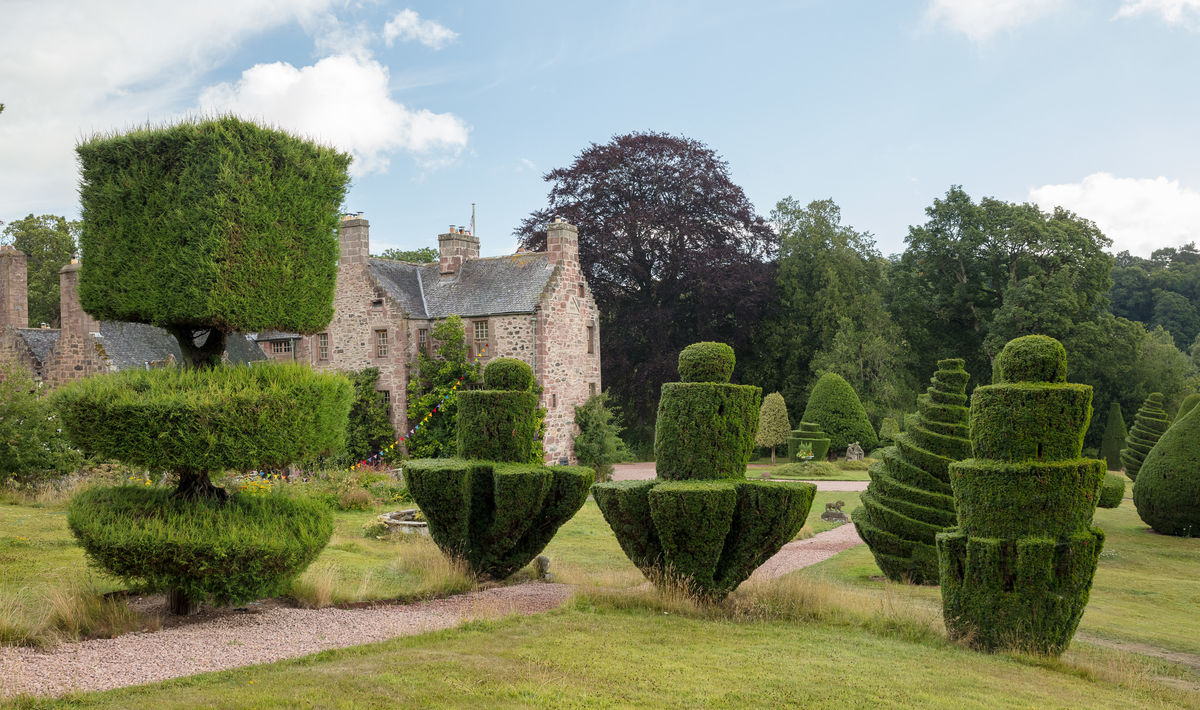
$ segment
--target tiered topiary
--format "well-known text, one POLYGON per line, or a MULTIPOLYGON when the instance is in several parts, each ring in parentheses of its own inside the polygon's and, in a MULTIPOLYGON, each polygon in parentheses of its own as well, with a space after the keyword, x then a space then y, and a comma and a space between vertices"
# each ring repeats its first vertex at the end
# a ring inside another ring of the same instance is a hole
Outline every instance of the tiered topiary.
POLYGON ((733 350, 726 345, 704 343, 684 349, 679 362, 681 382, 663 384, 658 413, 655 450, 658 480, 603 483, 592 487, 595 499, 625 553, 649 579, 660 585, 677 584, 699 598, 721 600, 800 531, 815 493, 814 485, 745 480, 746 465, 753 451, 761 396, 759 387, 728 384, 734 363, 733 350))
POLYGON ((1027 336, 1010 341, 998 356, 994 384, 977 388, 971 397, 970 424, 974 458, 950 464, 950 477, 960 526, 937 536, 944 617, 949 636, 986 650, 1014 648, 1050 655, 1060 655, 1071 639, 1086 605, 1104 536, 1091 522, 1105 473, 1105 462, 1079 457, 1091 415, 1092 386, 1066 383, 1066 354, 1060 342, 1045 336, 1027 336))
POLYGON ((1163 394, 1155 392, 1149 395, 1135 416, 1135 421, 1126 440, 1126 447, 1120 451, 1120 458, 1125 467, 1125 473, 1130 479, 1135 481, 1143 462, 1165 431, 1170 427, 1171 419, 1163 407, 1163 394))
POLYGON ((798 429, 792 431, 788 438, 788 458, 790 462, 796 462, 798 450, 807 445, 811 450, 814 461, 824 461, 828 453, 831 441, 825 433, 821 431, 819 425, 811 422, 801 422, 798 429))
POLYGON ((845 379, 835 373, 827 373, 818 380, 809 397, 801 422, 813 422, 830 437, 832 451, 843 452, 850 444, 858 442, 866 452, 878 448, 877 435, 856 392, 845 379))
POLYGON ((497 358, 484 369, 484 390, 458 392, 458 458, 413 460, 404 465, 404 474, 411 494, 428 521, 430 535, 446 555, 465 561, 474 574, 482 578, 504 579, 525 566, 546 548, 556 531, 583 506, 594 477, 592 469, 581 466, 548 466, 528 463, 535 430, 536 396, 532 390, 534 379, 530 365, 514 358, 497 358))
POLYGON ((1119 507, 1124 498, 1125 488, 1125 480, 1120 476, 1110 473, 1106 473, 1099 498, 1098 507, 1105 508, 1115 508, 1119 507))
POLYGON ((1172 425, 1145 458, 1133 490, 1133 499, 1139 515, 1152 529, 1161 534, 1189 537, 1200 537, 1200 407, 1194 407, 1172 425))
POLYGON ((860 535, 870 548, 880 569, 892 580, 923 584, 937 584, 939 573, 935 536, 957 522, 948 474, 949 464, 970 456, 966 387, 969 376, 963 359, 940 360, 927 393, 917 397, 918 413, 907 418, 905 432, 894 434, 896 445, 882 451, 882 459, 869 467, 871 482, 861 497, 863 506, 852 511, 852 519, 860 535))
POLYGON ((1125 441, 1128 435, 1121 408, 1118 402, 1113 401, 1110 405, 1101 447, 1101 457, 1105 460, 1109 470, 1121 470, 1123 466, 1121 459, 1121 450, 1125 445, 1125 441))

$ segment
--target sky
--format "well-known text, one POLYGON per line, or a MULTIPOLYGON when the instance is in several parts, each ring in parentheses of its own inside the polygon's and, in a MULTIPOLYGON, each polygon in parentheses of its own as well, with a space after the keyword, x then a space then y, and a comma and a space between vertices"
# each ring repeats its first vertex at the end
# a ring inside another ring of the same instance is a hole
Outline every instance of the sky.
POLYGON ((1146 256, 1154 249, 1200 239, 1200 0, 791 0, 787 2, 442 2, 314 0, 207 0, 201 3, 121 0, 0 0, 0 205, 0 220, 10 222, 32 213, 78 217, 76 143, 93 135, 229 112, 334 145, 355 155, 346 209, 370 219, 372 250, 432 246, 449 225, 469 225, 473 203, 483 255, 511 253, 520 219, 546 204, 545 172, 568 165, 587 146, 638 130, 664 132, 699 139, 727 161, 732 178, 764 217, 786 195, 804 202, 832 197, 842 209, 843 222, 873 235, 884 255, 902 252, 909 225, 923 223, 925 208, 956 184, 972 195, 1067 208, 1097 223, 1118 250, 1146 256))

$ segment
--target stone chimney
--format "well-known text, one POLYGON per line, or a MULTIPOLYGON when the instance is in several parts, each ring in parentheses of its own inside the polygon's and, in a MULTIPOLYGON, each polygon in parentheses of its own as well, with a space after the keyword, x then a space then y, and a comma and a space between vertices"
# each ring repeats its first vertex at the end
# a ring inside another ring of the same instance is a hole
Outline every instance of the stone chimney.
POLYGON ((77 337, 86 338, 90 333, 99 332, 99 325, 98 321, 82 309, 78 293, 79 274, 82 266, 78 259, 73 259, 70 263, 62 267, 60 271, 60 310, 61 332, 60 339, 64 340, 77 337))
POLYGON ((444 278, 455 277, 465 260, 479 258, 479 248, 480 242, 478 238, 466 232, 463 226, 456 227, 451 224, 449 233, 443 233, 438 236, 440 263, 440 275, 444 278))
POLYGON ((560 265, 578 264, 578 229, 561 218, 557 217, 547 226, 547 248, 550 263, 560 265))
POLYGON ((26 255, 11 245, 0 246, 0 328, 7 326, 17 328, 28 328, 27 259, 26 255))
POLYGON ((344 214, 341 219, 339 230, 340 254, 339 267, 355 264, 367 264, 369 256, 369 222, 359 213, 344 214))

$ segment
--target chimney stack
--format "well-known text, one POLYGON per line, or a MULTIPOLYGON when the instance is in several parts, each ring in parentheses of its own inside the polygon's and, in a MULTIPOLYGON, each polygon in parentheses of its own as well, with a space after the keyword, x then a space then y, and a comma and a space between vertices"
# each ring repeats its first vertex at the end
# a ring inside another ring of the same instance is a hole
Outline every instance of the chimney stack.
POLYGON ((339 267, 355 264, 367 264, 369 256, 369 221, 362 217, 362 212, 345 214, 342 216, 339 228, 339 234, 340 252, 339 267))
POLYGON ((23 328, 28 327, 27 260, 26 255, 11 245, 0 246, 0 328, 5 327, 23 328))
POLYGON ((553 221, 547 225, 547 248, 550 263, 565 265, 578 263, 578 229, 559 217, 555 217, 553 221))
POLYGON ((72 259, 71 263, 64 265, 60 271, 60 312, 61 332, 60 339, 65 340, 76 337, 85 338, 91 333, 99 332, 99 325, 98 321, 82 309, 78 293, 79 276, 82 266, 78 259, 72 259))
POLYGON ((440 275, 444 278, 450 278, 456 275, 465 261, 479 257, 479 240, 476 236, 467 234, 462 226, 457 228, 451 224, 449 232, 438 236, 440 263, 440 275))

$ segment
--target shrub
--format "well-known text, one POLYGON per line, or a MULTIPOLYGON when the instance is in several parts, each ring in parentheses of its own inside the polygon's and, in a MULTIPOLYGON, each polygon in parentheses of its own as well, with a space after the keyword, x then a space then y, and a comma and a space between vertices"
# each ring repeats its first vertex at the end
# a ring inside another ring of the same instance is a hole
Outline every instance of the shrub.
POLYGON ((862 404, 852 387, 840 376, 834 373, 827 373, 818 380, 809 398, 801 421, 815 423, 830 437, 832 451, 842 452, 851 444, 857 442, 867 451, 878 447, 878 439, 862 404))
POLYGON ((776 392, 765 396, 760 410, 758 429, 755 435, 755 445, 762 447, 770 447, 772 464, 775 464, 775 447, 786 444, 790 431, 790 423, 784 399, 780 393, 776 392))
POLYGON ((1098 507, 1105 508, 1115 508, 1119 507, 1124 498, 1125 488, 1125 480, 1121 477, 1110 473, 1106 473, 1099 498, 1098 507))
POLYGON ((891 445, 901 430, 897 419, 892 417, 884 417, 881 422, 879 429, 879 442, 880 446, 884 446, 891 445))
POLYGON ((286 590, 291 580, 315 559, 333 534, 332 516, 324 505, 311 499, 295 499, 276 494, 263 496, 234 495, 227 501, 185 501, 172 497, 168 490, 144 485, 86 489, 72 500, 66 522, 91 559, 127 583, 149 591, 180 590, 190 601, 208 601, 218 604, 234 604, 279 594, 286 590))
POLYGON ((940 530, 956 522, 954 499, 949 495, 947 473, 950 463, 970 456, 971 444, 968 436, 967 382, 964 359, 940 360, 927 392, 918 398, 918 403, 939 403, 936 407, 928 406, 912 417, 905 431, 891 434, 897 445, 879 453, 880 459, 867 467, 872 481, 861 498, 863 506, 854 510, 851 516, 860 536, 869 546, 879 567, 890 580, 920 584, 937 584, 939 573, 935 537, 940 530), (914 468, 918 475, 903 475, 914 468), (922 456, 910 456, 919 450, 922 456))
POLYGON ((378 368, 371 367, 356 372, 346 373, 353 386, 353 397, 348 418, 344 454, 334 458, 329 462, 340 466, 360 462, 381 451, 385 452, 385 459, 395 460, 399 455, 398 450, 388 451, 387 447, 396 440, 396 434, 383 393, 376 389, 380 372, 378 368))
POLYGON ((825 433, 821 431, 819 425, 811 422, 802 422, 797 430, 793 430, 788 437, 788 462, 795 462, 803 450, 807 450, 812 457, 814 461, 820 462, 826 459, 830 446, 831 441, 825 433))
POLYGON ((500 357, 490 361, 483 370, 484 388, 490 390, 505 390, 528 391, 533 390, 534 378, 532 367, 523 361, 515 358, 500 357))
POLYGON ((1109 470, 1120 470, 1122 466, 1120 453, 1128 434, 1119 402, 1113 401, 1110 406, 1100 450, 1101 457, 1106 461, 1109 470))
POLYGON ((588 398, 584 404, 575 407, 575 423, 579 428, 579 433, 574 440, 574 451, 580 463, 593 469, 596 481, 601 482, 609 480, 613 469, 613 464, 628 459, 628 452, 624 443, 619 436, 622 428, 618 422, 618 412, 607 405, 608 392, 602 392, 588 398))
POLYGON ((461 458, 521 463, 528 463, 533 447, 536 425, 537 395, 527 391, 503 390, 470 390, 458 392, 458 453, 461 458))
POLYGON ((405 465, 404 473, 413 497, 427 519, 431 536, 446 555, 465 561, 475 575, 485 578, 503 579, 525 566, 542 552, 560 526, 572 517, 585 502, 593 477, 592 470, 579 466, 546 466, 447 459, 412 460, 405 465))
POLYGON ((1200 394, 1193 393, 1186 396, 1181 402, 1175 417, 1175 421, 1179 421, 1198 404, 1200 404, 1200 394))
POLYGON ((82 455, 70 446, 66 436, 61 432, 59 418, 47 400, 39 397, 36 385, 25 369, 13 362, 0 362, 0 484, 6 481, 20 485, 33 485, 76 469, 82 464, 82 455))
POLYGON ((950 637, 986 650, 1011 648, 1059 656, 1071 640, 1087 602, 1104 535, 1090 525, 1105 475, 1105 461, 1078 458, 1091 415, 1091 387, 1065 384, 1066 356, 1060 344, 1041 335, 1012 340, 997 356, 995 384, 977 388, 971 400, 971 438, 976 458, 950 463, 948 470, 959 520, 959 527, 936 535, 945 624, 950 637))
POLYGON ((1171 425, 1170 418, 1163 407, 1163 395, 1156 392, 1149 395, 1135 416, 1135 421, 1126 438, 1125 446, 1120 453, 1121 460, 1124 465, 1126 475, 1135 482, 1140 469, 1145 459, 1159 439, 1171 425))
POLYGON ((424 423, 406 438, 408 453, 415 458, 437 457, 442 458, 456 456, 458 448, 457 435, 458 428, 457 417, 459 396, 450 394, 461 393, 460 384, 478 382, 480 371, 478 363, 469 359, 463 323, 459 316, 453 315, 434 326, 431 336, 438 345, 434 354, 430 355, 422 351, 418 352, 417 376, 410 381, 408 390, 407 415, 408 422, 420 422, 435 407, 439 407, 438 414, 424 423))
POLYGON ((678 360, 678 370, 681 382, 714 383, 728 383, 734 370, 735 358, 733 349, 727 344, 715 342, 699 342, 688 346, 681 351, 678 360))
POLYGON ((664 383, 659 404, 655 436, 655 454, 657 477, 663 480, 707 479, 724 478, 737 480, 742 478, 754 450, 754 434, 757 429, 762 390, 752 386, 695 382, 664 383))
POLYGON ((1142 520, 1158 533, 1186 537, 1200 537, 1200 409, 1193 408, 1164 433, 1142 464, 1133 492, 1134 503, 1142 520))

